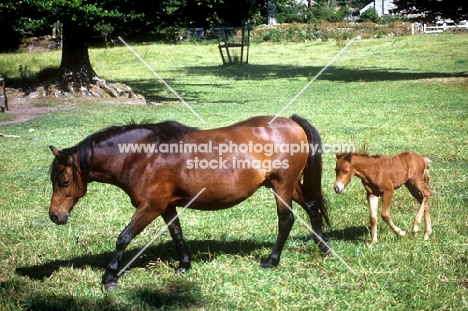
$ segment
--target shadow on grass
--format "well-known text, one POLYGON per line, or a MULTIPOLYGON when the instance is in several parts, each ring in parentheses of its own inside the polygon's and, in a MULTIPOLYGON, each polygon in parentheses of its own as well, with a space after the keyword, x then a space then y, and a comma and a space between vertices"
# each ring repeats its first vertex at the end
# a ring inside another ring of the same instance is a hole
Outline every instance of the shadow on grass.
MULTIPOLYGON (((267 242, 261 242, 249 240, 219 241, 215 240, 192 240, 186 242, 191 254, 192 262, 211 262, 218 254, 226 254, 246 256, 250 256, 260 249, 266 249, 270 250, 273 246, 273 241, 267 242)), ((105 270, 112 256, 112 251, 99 254, 88 254, 68 259, 61 259, 37 265, 16 268, 16 273, 37 280, 44 280, 63 267, 69 267, 80 268, 91 267, 105 270)), ((167 262, 173 262, 178 259, 172 240, 150 247, 137 259, 132 264, 130 268, 139 267, 146 267, 152 262, 159 260, 167 262)), ((356 241, 357 244, 361 238, 368 235, 368 228, 363 226, 334 230, 325 234, 331 240, 356 241)), ((135 256, 140 250, 140 248, 125 251, 122 267, 135 256)), ((311 240, 312 236, 306 236, 303 240, 311 240)))
POLYGON ((176 309, 183 307, 191 307, 202 306, 202 294, 200 288, 195 284, 184 280, 170 283, 165 285, 164 287, 150 288, 138 288, 132 290, 132 296, 136 299, 143 302, 152 309, 154 308, 159 309, 163 309, 168 307, 176 309))
MULTIPOLYGON (((202 240, 195 240, 191 241, 187 241, 187 245, 192 255, 192 262, 208 262, 213 260, 217 254, 236 254, 249 256, 257 250, 264 248, 271 248, 274 243, 262 243, 255 241, 224 241, 202 240)), ((55 272, 64 267, 69 267, 80 268, 91 267, 101 269, 105 269, 112 256, 112 251, 99 254, 89 254, 65 260, 57 260, 42 264, 16 268, 16 273, 37 280, 43 280, 51 276, 55 272)), ((178 260, 172 240, 148 248, 140 257, 133 262, 130 268, 139 267, 145 267, 156 260, 172 262, 178 260)), ((136 255, 140 250, 140 248, 131 250, 125 252, 122 267, 136 255)))
MULTIPOLYGON (((168 79, 164 78, 166 82, 174 88, 188 102, 196 101, 204 97, 202 93, 213 92, 213 87, 220 88, 231 88, 236 87, 228 84, 199 84, 197 78, 209 75, 234 80, 242 80, 261 81, 279 79, 295 79, 306 78, 310 79, 324 68, 320 66, 297 66, 272 64, 268 65, 245 64, 236 66, 224 66, 220 65, 210 66, 194 66, 176 70, 173 75, 192 75, 194 83, 178 86, 177 78, 168 79), (192 89, 196 87, 196 91, 186 91, 188 86, 192 89)), ((445 73, 437 72, 411 72, 404 68, 398 68, 391 71, 374 68, 350 68, 329 66, 318 79, 336 82, 367 82, 390 81, 412 80, 438 78, 468 77, 466 72, 445 73)), ((108 81, 112 83, 119 82, 126 84, 131 87, 133 91, 144 96, 148 102, 163 103, 178 102, 177 98, 171 94, 164 96, 160 94, 167 93, 167 89, 157 78, 147 80, 108 81)), ((44 72, 40 72, 35 76, 9 79, 8 87, 20 88, 27 92, 33 91, 42 80, 51 75, 51 71, 48 67, 44 72)), ((214 103, 232 103, 232 99, 224 99, 214 103)), ((238 104, 245 104, 244 100, 238 104)))
POLYGON ((354 227, 349 227, 347 228, 334 230, 330 232, 327 233, 328 237, 332 240, 351 241, 355 243, 361 243, 363 238, 364 239, 368 236, 370 236, 368 227, 364 226, 352 226, 354 227))
MULTIPOLYGON (((141 306, 158 309, 166 307, 173 308, 188 308, 201 306, 203 302, 203 297, 200 289, 197 285, 185 279, 174 279, 163 286, 151 287, 146 287, 140 284, 126 290, 106 295, 101 298, 85 298, 69 294, 34 292, 27 279, 14 278, 6 282, 2 282, 0 287, 11 293, 12 297, 7 300, 19 301, 29 310, 101 310, 105 309, 120 310, 133 310, 135 305, 131 302, 138 302, 141 306)), ((258 249, 271 249, 273 242, 261 242, 250 240, 220 241, 211 240, 194 240, 186 242, 192 254, 192 262, 208 262, 214 260, 218 254, 234 254, 242 256, 256 256, 258 249)), ((91 267, 104 270, 111 258, 112 251, 99 254, 89 254, 67 259, 61 259, 37 265, 15 268, 18 275, 41 281, 52 276, 57 271, 64 267, 84 268, 91 267)), ((148 248, 143 255, 132 264, 130 269, 135 268, 147 267, 156 260, 173 262, 177 257, 172 240, 148 248)), ((327 234, 331 239, 351 241, 368 234, 367 228, 363 226, 331 231, 327 234)), ((126 251, 124 258, 124 264, 134 257, 141 250, 139 248, 126 251)), ((303 237, 308 240, 312 238, 303 237)))
POLYGON ((36 290, 26 280, 12 279, 8 281, 0 283, 0 290, 4 289, 3 293, 0 297, 2 302, 8 305, 21 305, 21 310, 65 310, 69 311, 94 310, 122 310, 127 311, 139 309, 162 309, 166 308, 177 309, 185 308, 190 309, 202 306, 203 298, 200 288, 195 284, 186 280, 173 281, 164 286, 145 288, 141 286, 131 288, 127 290, 95 297, 86 298, 79 295, 63 294, 58 291, 48 292, 36 290))
MULTIPOLYGON (((243 80, 260 81, 280 79, 295 79, 306 78, 310 79, 324 68, 320 66, 309 66, 303 67, 287 65, 265 65, 246 64, 237 66, 200 66, 186 67, 185 71, 178 69, 176 74, 191 75, 194 77, 194 83, 187 86, 196 87, 197 91, 184 93, 183 97, 188 101, 195 101, 204 96, 199 96, 204 92, 204 88, 208 87, 207 92, 212 92, 213 86, 220 88, 233 88, 233 86, 228 84, 198 84, 196 77, 211 75, 233 80, 243 80)), ((391 81, 413 80, 439 78, 468 77, 466 72, 447 73, 435 72, 411 72, 404 68, 398 68, 391 71, 374 68, 364 68, 366 69, 337 67, 329 66, 318 79, 334 82, 368 82, 391 81)), ((126 81, 119 81, 129 85, 135 92, 143 94, 148 101, 165 102, 173 102, 177 100, 172 96, 166 97, 151 94, 160 94, 167 89, 156 79, 154 80, 126 81)), ((168 79, 167 82, 176 89, 186 89, 186 86, 181 87, 177 87, 177 83, 176 79, 168 79)), ((227 99, 218 103, 232 102, 232 99, 227 99)), ((244 102, 239 102, 239 104, 244 104, 244 102)))
MULTIPOLYGON (((280 65, 263 65, 249 64, 247 65, 223 67, 225 66, 197 66, 185 68, 187 74, 197 76, 213 75, 225 78, 230 78, 234 80, 266 80, 298 78, 311 78, 321 71, 324 66, 302 66, 280 65)), ((468 77, 468 75, 463 71, 452 73, 430 72, 411 72, 404 68, 395 68, 390 71, 377 68, 353 68, 329 66, 318 79, 336 82, 354 82, 358 81, 367 82, 390 81, 412 80, 436 78, 468 77)))
MULTIPOLYGON (((36 292, 32 289, 27 279, 16 279, 1 283, 0 289, 4 288, 13 296, 7 300, 20 301, 22 305, 26 305, 28 310, 134 310, 135 301, 144 308, 159 309, 167 307, 176 309, 196 307, 201 305, 203 298, 201 291, 196 284, 184 279, 172 280, 163 286, 149 287, 139 284, 131 288, 107 295, 102 299, 85 298, 68 294, 36 292)), ((16 268, 16 274, 30 279, 42 281, 50 277, 57 271, 65 267, 72 267, 77 269, 91 267, 104 270, 111 258, 112 251, 99 254, 90 254, 67 259, 61 259, 41 264, 16 268)), ((248 256, 257 250, 266 247, 271 248, 273 243, 262 243, 254 241, 226 241, 197 240, 186 242, 193 256, 191 262, 201 262, 212 261, 219 254, 238 254, 248 256)), ((143 255, 133 262, 129 269, 147 267, 153 262, 157 260, 172 262, 177 259, 172 240, 147 249, 143 255)), ((139 248, 125 252, 123 265, 134 257, 141 249, 139 248)))

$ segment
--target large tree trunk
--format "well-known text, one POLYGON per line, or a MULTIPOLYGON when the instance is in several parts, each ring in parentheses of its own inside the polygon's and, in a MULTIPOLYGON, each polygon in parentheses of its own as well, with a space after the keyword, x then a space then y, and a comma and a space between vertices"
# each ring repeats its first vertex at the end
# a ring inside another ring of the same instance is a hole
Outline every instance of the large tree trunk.
POLYGON ((64 20, 63 25, 62 50, 62 56, 57 78, 56 85, 58 93, 51 88, 45 93, 57 96, 60 94, 70 97, 83 96, 87 97, 108 98, 110 97, 115 98, 121 97, 138 101, 139 102, 145 102, 145 98, 140 95, 135 94, 130 87, 120 83, 112 84, 98 77, 91 64, 88 49, 87 41, 90 36, 86 28, 71 20, 64 20))
POLYGON ((96 74, 91 65, 89 57, 87 41, 88 36, 85 28, 73 21, 63 21, 62 57, 58 75, 58 85, 60 90, 64 92, 73 92, 78 91, 83 88, 89 89, 91 85, 96 83, 97 74, 96 74))

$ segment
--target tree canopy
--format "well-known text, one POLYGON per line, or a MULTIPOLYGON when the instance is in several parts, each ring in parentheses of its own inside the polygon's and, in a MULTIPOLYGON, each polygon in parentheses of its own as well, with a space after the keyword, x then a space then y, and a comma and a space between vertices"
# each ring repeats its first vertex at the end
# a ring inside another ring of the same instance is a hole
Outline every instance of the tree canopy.
POLYGON ((98 1, 78 0, 5 0, 0 3, 0 19, 4 24, 1 50, 14 49, 14 44, 18 44, 18 40, 10 40, 14 38, 19 38, 21 33, 32 33, 36 35, 42 30, 46 30, 50 33, 51 27, 56 21, 60 21, 63 26, 62 57, 55 84, 62 93, 81 92, 100 80, 91 66, 88 51, 88 43, 90 38, 97 33, 114 31, 120 34, 128 34, 137 35, 168 27, 203 27, 207 28, 217 23, 241 24, 246 19, 257 9, 261 1, 251 0, 104 0, 98 1), (9 46, 4 43, 15 43, 9 46))
MULTIPOLYGON (((8 34, 8 38, 19 37, 18 34, 32 33, 37 34, 44 30, 50 31, 51 25, 59 20, 65 24, 72 23, 83 31, 85 36, 98 33, 104 29, 110 29, 116 32, 137 34, 154 32, 169 27, 179 27, 183 28, 192 27, 208 28, 222 24, 227 24, 236 26, 244 23, 265 5, 263 0, 130 0, 104 0, 98 1, 78 0, 4 0, 0 4, 0 19, 3 23, 3 35, 8 34)), ((6 42, 2 42, 0 48, 5 49, 6 42)))
MULTIPOLYGON (((28 34, 40 35, 51 32, 51 26, 59 20, 63 26, 62 57, 56 83, 61 90, 68 92, 73 90, 87 88, 99 80, 90 63, 88 52, 89 38, 111 33, 129 37, 156 33, 168 28, 208 28, 222 25, 237 26, 242 25, 252 18, 261 23, 265 23, 267 18, 267 3, 275 3, 277 8, 278 22, 318 22, 324 20, 332 22, 342 20, 351 13, 345 5, 338 11, 335 7, 338 1, 316 0, 317 5, 307 8, 301 1, 291 0, 124 0, 103 0, 99 1, 83 0, 3 0, 0 4, 0 19, 2 23, 2 40, 0 40, 0 51, 13 50, 18 46, 21 35, 28 34)), ((466 0, 394 0, 400 11, 417 15, 419 20, 432 20, 439 16, 457 21, 468 18, 466 0)), ((364 0, 351 0, 344 3, 362 3, 364 0)))
POLYGON ((458 21, 468 19, 468 2, 465 0, 395 0, 394 3, 397 7, 397 11, 404 13, 413 15, 416 20, 428 22, 429 21, 433 21, 439 18, 446 19, 450 19, 454 21, 458 21))

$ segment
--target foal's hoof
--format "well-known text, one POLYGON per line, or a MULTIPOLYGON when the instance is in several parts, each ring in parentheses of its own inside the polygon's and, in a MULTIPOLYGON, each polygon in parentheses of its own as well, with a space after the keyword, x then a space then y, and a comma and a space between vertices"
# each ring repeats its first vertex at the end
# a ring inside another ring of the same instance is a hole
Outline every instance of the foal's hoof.
POLYGON ((377 242, 377 240, 374 240, 372 241, 367 245, 369 249, 372 248, 373 248, 373 247, 377 242))
POLYGON ((114 281, 104 284, 105 291, 107 292, 111 292, 117 289, 118 287, 118 282, 114 281))

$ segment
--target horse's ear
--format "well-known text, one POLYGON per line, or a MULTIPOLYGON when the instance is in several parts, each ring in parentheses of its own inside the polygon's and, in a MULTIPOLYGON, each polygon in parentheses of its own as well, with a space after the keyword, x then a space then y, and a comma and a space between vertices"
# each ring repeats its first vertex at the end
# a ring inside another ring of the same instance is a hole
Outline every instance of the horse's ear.
POLYGON ((352 153, 341 152, 337 152, 336 154, 336 158, 339 159, 345 159, 346 161, 351 162, 352 153))
POLYGON ((49 146, 50 149, 52 153, 56 156, 58 156, 60 153, 58 149, 53 146, 49 146))
POLYGON ((351 162, 352 154, 353 153, 348 153, 346 154, 345 154, 344 158, 349 162, 351 162))

